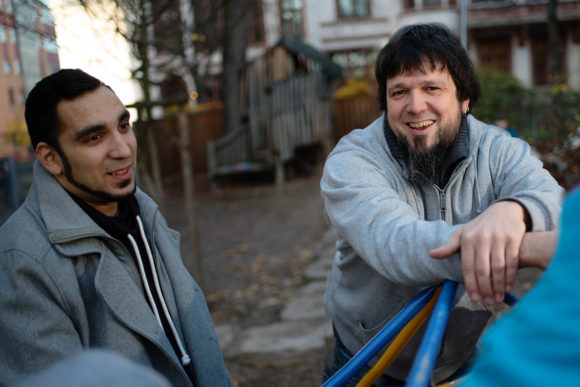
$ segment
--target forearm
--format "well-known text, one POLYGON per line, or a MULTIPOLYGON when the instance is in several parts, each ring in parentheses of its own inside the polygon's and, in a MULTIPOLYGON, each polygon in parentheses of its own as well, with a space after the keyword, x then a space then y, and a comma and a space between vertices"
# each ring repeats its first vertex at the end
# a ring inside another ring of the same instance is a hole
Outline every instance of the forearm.
POLYGON ((529 232, 525 234, 520 248, 519 267, 537 267, 542 269, 546 269, 555 253, 557 241, 557 232, 553 231, 545 231, 541 232, 529 232))

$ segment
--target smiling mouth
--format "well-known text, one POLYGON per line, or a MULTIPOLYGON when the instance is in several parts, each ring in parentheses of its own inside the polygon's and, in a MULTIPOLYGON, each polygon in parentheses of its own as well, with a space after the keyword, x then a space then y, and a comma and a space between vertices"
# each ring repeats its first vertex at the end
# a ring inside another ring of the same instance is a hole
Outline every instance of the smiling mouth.
POLYGON ((429 126, 433 124, 435 122, 432 120, 428 120, 424 121, 416 122, 408 123, 408 125, 413 129, 421 129, 429 126))
POLYGON ((109 173, 114 176, 119 176, 123 175, 127 173, 129 169, 129 167, 126 168, 109 173))

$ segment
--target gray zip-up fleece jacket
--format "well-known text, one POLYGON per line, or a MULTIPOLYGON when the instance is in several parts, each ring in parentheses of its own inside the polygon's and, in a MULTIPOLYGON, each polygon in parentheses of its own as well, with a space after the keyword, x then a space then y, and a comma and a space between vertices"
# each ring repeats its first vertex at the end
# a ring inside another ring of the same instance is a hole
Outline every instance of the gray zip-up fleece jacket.
MULTIPOLYGON (((83 349, 98 347, 114 351, 138 363, 155 369, 167 377, 173 386, 192 386, 191 382, 169 340, 148 304, 139 271, 126 247, 119 241, 111 237, 84 212, 49 173, 36 161, 34 167, 34 182, 25 202, 0 229, 0 385, 6 385, 68 357, 83 349)), ((164 299, 179 339, 190 358, 197 386, 233 386, 232 381, 223 361, 219 344, 203 294, 182 263, 177 232, 168 228, 155 203, 138 189, 135 195, 139 203, 146 237, 150 245, 164 299)))
MULTIPOLYGON (((321 186, 326 212, 337 234, 337 251, 327 283, 325 306, 340 339, 351 353, 355 353, 370 339, 423 288, 438 284, 447 279, 463 282, 459 253, 446 260, 432 260, 427 253, 446 242, 458 227, 474 218, 494 202, 506 199, 516 200, 526 208, 531 218, 533 231, 554 229, 558 220, 563 190, 535 157, 530 155, 530 145, 468 115, 468 156, 455 168, 447 185, 442 188, 432 185, 413 186, 406 180, 408 175, 404 161, 393 157, 383 131, 383 115, 364 130, 355 130, 341 139, 326 161, 321 186)), ((449 376, 469 358, 480 334, 491 316, 491 310, 464 297, 465 289, 460 284, 456 298, 457 303, 451 314, 445 338, 433 379, 439 381, 449 376)), ((405 348, 386 373, 401 380, 406 379, 414 354, 421 339, 421 330, 405 348)))

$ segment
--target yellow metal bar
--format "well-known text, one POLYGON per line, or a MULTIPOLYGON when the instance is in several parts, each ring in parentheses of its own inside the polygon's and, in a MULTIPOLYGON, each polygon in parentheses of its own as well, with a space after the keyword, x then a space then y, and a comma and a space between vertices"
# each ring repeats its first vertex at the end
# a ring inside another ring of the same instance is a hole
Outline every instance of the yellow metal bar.
POLYGON ((429 301, 403 328, 393 340, 385 352, 381 356, 377 362, 365 375, 357 384, 356 387, 370 387, 377 378, 384 373, 405 346, 425 321, 433 309, 441 291, 441 286, 439 286, 433 296, 429 301))

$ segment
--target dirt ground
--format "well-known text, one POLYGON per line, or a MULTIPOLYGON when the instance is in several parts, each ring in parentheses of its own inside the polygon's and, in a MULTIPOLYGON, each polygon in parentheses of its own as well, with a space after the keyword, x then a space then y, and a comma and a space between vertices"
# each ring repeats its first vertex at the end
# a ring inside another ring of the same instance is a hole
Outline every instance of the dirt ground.
MULTIPOLYGON (((243 328, 279 322, 282 308, 304 282, 304 270, 316 257, 315 248, 327 230, 319 187, 321 164, 306 174, 292 174, 282 190, 275 188, 272 175, 260 175, 225 181, 216 193, 203 187, 196 194, 196 221, 203 277, 201 281, 215 325, 236 324, 243 328)), ((296 357, 291 354, 282 355, 268 361, 244 358, 226 359, 227 366, 238 387, 273 385, 282 387, 320 385, 325 349, 296 357)), ((192 239, 187 230, 187 225, 178 188, 167 194, 164 210, 171 226, 182 232, 182 250, 186 265, 197 279, 196 266, 191 260, 192 239)), ((206 182, 195 183, 204 186, 206 182)))

